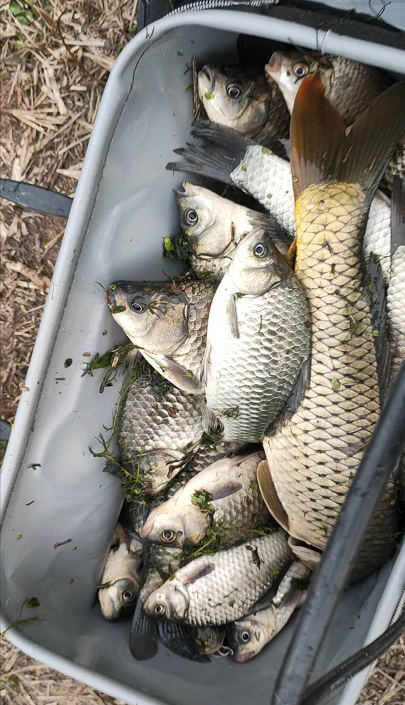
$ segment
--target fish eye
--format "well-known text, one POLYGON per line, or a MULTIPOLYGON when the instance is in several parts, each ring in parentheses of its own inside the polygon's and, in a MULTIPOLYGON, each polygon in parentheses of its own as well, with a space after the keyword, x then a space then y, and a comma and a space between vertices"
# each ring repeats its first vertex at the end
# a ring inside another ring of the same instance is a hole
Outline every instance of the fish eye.
POLYGON ((161 540, 166 543, 172 543, 176 538, 176 534, 174 531, 170 530, 165 530, 161 532, 161 540))
POLYGON ((136 297, 131 300, 130 304, 130 308, 133 312, 138 313, 143 313, 146 309, 146 307, 143 299, 139 297, 136 297))
POLYGON ((122 594, 122 598, 125 603, 129 603, 133 601, 135 598, 135 594, 130 590, 125 590, 122 594))
POLYGON ((235 99, 239 98, 242 94, 243 90, 241 86, 240 85, 235 83, 232 83, 227 85, 226 90, 227 94, 230 98, 235 99))
POLYGON ((251 638, 251 634, 249 630, 243 630, 240 634, 240 638, 243 643, 247 643, 249 642, 251 638))
POLYGON ((253 251, 253 252, 255 256, 260 258, 265 256, 268 252, 268 246, 263 243, 259 242, 254 246, 253 251))
POLYGON ((198 221, 198 213, 193 209, 187 209, 185 212, 184 216, 185 222, 189 225, 195 225, 198 221))
POLYGON ((294 75, 298 77, 299 78, 306 76, 309 70, 309 68, 307 64, 302 62, 298 62, 298 63, 294 65, 293 70, 294 75))
POLYGON ((165 612, 166 611, 164 606, 161 604, 157 604, 154 609, 154 613, 158 616, 162 616, 165 612))

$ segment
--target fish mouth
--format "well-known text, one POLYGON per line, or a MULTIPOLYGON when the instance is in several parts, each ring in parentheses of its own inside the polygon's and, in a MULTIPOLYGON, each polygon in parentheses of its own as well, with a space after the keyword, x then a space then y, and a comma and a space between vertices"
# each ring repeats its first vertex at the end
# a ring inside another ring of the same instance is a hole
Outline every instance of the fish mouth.
POLYGON ((213 73, 211 69, 208 65, 204 65, 200 71, 199 74, 203 76, 210 82, 211 86, 211 88, 214 84, 214 78, 213 73))
POLYGON ((248 651, 241 654, 235 653, 233 657, 235 661, 239 663, 243 663, 247 661, 252 658, 255 654, 255 652, 253 651, 248 651))
POLYGON ((282 57, 283 59, 281 52, 275 51, 271 56, 268 62, 265 67, 268 73, 277 73, 281 70, 282 64, 282 57))
POLYGON ((109 287, 105 292, 105 296, 106 302, 109 307, 115 305, 115 286, 114 284, 110 285, 114 288, 109 287))

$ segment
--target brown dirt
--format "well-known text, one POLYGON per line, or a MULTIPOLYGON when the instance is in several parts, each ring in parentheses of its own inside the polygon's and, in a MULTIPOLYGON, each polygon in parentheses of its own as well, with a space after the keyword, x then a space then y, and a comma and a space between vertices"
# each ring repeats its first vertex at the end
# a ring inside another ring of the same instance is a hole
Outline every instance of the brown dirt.
MULTIPOLYGON (((0 96, 2 111, 0 147, 1 176, 31 182, 69 195, 73 195, 106 79, 117 55, 131 37, 136 23, 136 0, 0 0, 2 46, 1 53, 0 96)), ((63 220, 25 211, 10 204, 4 207, 0 223, 1 265, 0 304, 2 417, 12 422, 14 417, 36 335, 65 224, 63 220)), ((2 702, 18 705, 126 705, 69 679, 26 656, 3 638, 1 643, 2 671, 0 697, 2 702)), ((401 705, 405 700, 405 639, 402 639, 381 659, 359 701, 363 705, 401 705)))

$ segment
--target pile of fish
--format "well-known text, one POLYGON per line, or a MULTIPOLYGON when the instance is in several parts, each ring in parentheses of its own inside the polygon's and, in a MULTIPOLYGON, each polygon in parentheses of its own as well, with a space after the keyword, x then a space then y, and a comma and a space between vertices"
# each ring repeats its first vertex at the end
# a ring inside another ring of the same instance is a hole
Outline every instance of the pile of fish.
MULTIPOLYGON (((126 499, 111 544, 98 592, 102 614, 112 621, 133 615, 130 644, 135 659, 146 659, 156 654, 159 640, 177 654, 203 663, 211 654, 230 655, 241 663, 253 657, 280 631, 304 600, 311 573, 317 566, 378 419, 387 394, 405 358, 405 240, 404 215, 405 83, 393 83, 381 70, 342 58, 291 51, 276 51, 262 71, 206 65, 198 72, 198 93, 206 118, 193 124, 191 133, 198 141, 176 151, 182 160, 166 167, 219 181, 233 200, 187 180, 176 194, 182 236, 191 269, 172 281, 115 281, 105 292, 111 313, 134 347, 118 428, 119 465, 126 499)), ((397 537, 397 475, 389 481, 352 573, 352 582, 370 574, 392 555, 397 537)))

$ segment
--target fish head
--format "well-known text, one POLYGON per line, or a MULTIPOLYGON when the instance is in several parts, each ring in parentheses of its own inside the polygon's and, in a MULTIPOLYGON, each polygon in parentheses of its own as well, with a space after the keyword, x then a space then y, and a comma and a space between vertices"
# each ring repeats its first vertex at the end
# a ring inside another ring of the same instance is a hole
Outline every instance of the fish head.
POLYGON ((98 598, 103 616, 110 621, 117 621, 129 617, 135 609, 136 599, 141 587, 141 575, 143 567, 143 545, 139 539, 131 536, 126 532, 121 524, 117 524, 114 533, 101 580, 98 590, 98 598))
POLYGON ((260 74, 238 67, 221 67, 211 64, 207 64, 198 72, 198 93, 209 119, 214 122, 225 125, 246 135, 253 135, 261 129, 266 122, 269 114, 270 92, 268 87, 260 74))
POLYGON ((145 602, 144 608, 147 614, 158 619, 165 619, 174 621, 181 620, 185 617, 188 607, 188 600, 186 594, 178 589, 170 579, 159 588, 152 593, 145 602))
POLYGON ((220 257, 232 242, 233 238, 232 217, 233 203, 202 187, 184 181, 183 186, 184 192, 177 191, 176 195, 182 231, 187 235, 192 253, 197 257, 220 257))
POLYGON ((292 113, 294 102, 300 86, 304 78, 310 73, 315 73, 318 66, 317 61, 309 55, 295 50, 289 51, 277 51, 273 53, 265 67, 266 72, 278 85, 283 95, 290 113, 292 113))
POLYGON ((206 516, 195 507, 190 508, 186 507, 176 507, 176 497, 164 503, 152 511, 149 515, 141 531, 141 538, 148 541, 174 547, 181 547, 184 545, 196 545, 201 541, 209 527, 206 516))
POLYGON ((271 235, 259 227, 249 233, 238 245, 233 261, 228 271, 236 289, 237 295, 262 295, 291 276, 292 272, 274 245, 271 235))
POLYGON ((233 650, 233 656, 234 660, 240 663, 246 662, 258 654, 269 641, 268 630, 265 625, 261 623, 260 619, 253 617, 248 617, 245 619, 236 621, 228 626, 226 632, 227 642, 233 650))
POLYGON ((133 578, 126 577, 113 580, 105 585, 101 585, 98 591, 98 598, 103 616, 110 621, 119 621, 127 619, 131 616, 135 609, 137 597, 140 589, 140 581, 133 578))
POLYGON ((114 318, 132 342, 141 349, 157 354, 171 354, 183 343, 187 336, 187 326, 188 304, 184 294, 179 288, 178 292, 171 282, 148 282, 118 281, 110 285, 106 292, 106 301, 114 318))

